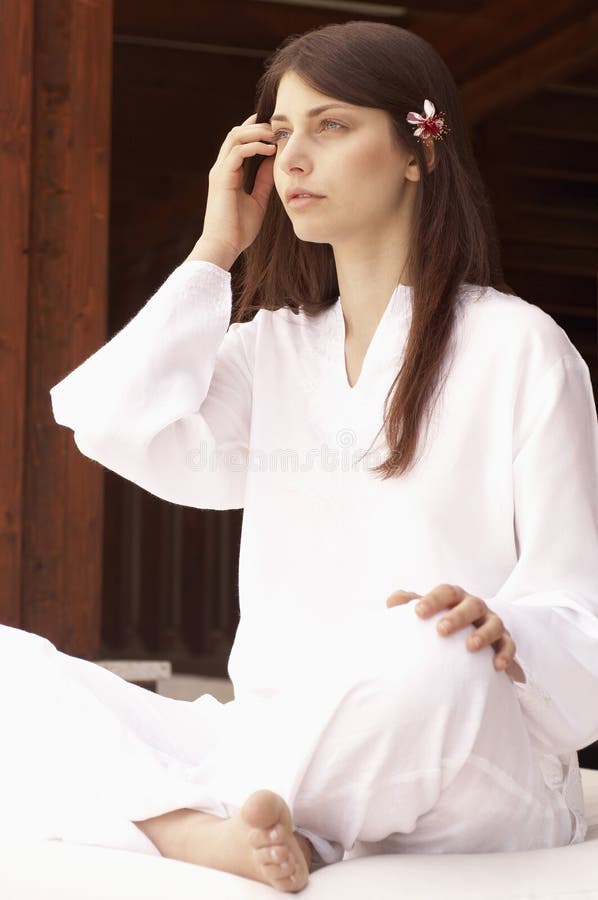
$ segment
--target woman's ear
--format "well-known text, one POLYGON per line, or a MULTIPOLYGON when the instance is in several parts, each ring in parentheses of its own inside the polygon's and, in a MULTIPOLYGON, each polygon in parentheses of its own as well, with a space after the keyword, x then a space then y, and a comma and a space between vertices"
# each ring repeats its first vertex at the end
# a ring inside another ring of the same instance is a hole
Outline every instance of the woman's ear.
MULTIPOLYGON (((427 171, 430 172, 434 169, 435 163, 435 157, 434 140, 428 140, 423 142, 424 153, 427 164, 427 171)), ((419 165, 416 157, 412 156, 409 160, 406 172, 407 179, 415 182, 420 180, 420 174, 419 165)))

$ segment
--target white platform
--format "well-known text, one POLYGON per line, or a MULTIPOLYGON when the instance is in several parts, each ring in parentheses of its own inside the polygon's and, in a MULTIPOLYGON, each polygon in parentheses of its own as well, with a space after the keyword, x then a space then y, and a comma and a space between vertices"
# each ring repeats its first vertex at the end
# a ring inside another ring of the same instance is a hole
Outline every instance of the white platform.
MULTIPOLYGON (((598 900, 598 771, 582 770, 587 818, 591 828, 584 843, 555 849, 500 854, 440 855, 405 854, 373 856, 342 861, 312 873, 309 884, 300 894, 302 900, 467 900, 598 900)), ((268 886, 236 876, 155 856, 56 842, 44 842, 26 845, 3 845, 0 849, 0 897, 4 900, 273 900, 281 894, 268 886)))

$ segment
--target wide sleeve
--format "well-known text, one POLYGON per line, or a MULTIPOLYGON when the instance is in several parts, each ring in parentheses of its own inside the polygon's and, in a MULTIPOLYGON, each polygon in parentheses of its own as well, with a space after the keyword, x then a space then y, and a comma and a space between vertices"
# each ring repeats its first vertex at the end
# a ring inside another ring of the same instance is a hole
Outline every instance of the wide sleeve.
POLYGON ((73 429, 75 443, 83 454, 161 498, 177 504, 209 509, 243 508, 252 401, 252 379, 257 316, 252 322, 229 324, 232 306, 231 273, 208 261, 187 260, 175 269, 152 297, 121 331, 50 390, 55 422, 73 429))
POLYGON ((514 682, 538 738, 555 753, 567 753, 584 747, 598 739, 598 426, 589 370, 574 346, 571 351, 559 358, 525 396, 515 422, 513 471, 514 527, 519 561, 495 597, 487 600, 487 605, 501 616, 517 646, 517 661, 526 675, 527 684, 514 682))

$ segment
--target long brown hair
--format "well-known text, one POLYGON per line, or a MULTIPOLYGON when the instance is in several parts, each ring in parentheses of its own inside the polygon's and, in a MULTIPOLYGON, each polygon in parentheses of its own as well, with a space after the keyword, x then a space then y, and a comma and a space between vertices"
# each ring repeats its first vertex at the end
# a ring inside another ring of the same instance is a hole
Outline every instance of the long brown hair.
MULTIPOLYGON (((386 397, 383 424, 390 455, 372 471, 384 479, 405 474, 414 461, 422 418, 431 412, 454 327, 456 301, 461 284, 491 285, 507 293, 513 293, 503 280, 494 219, 466 129, 457 86, 446 64, 430 44, 412 32, 393 25, 366 21, 354 21, 322 27, 286 39, 269 59, 256 90, 257 122, 268 122, 274 110, 278 86, 283 74, 291 69, 314 89, 347 103, 385 110, 390 115, 398 141, 417 157, 420 169, 408 262, 413 287, 411 324, 401 368, 386 397), (405 117, 410 110, 422 111, 426 97, 444 114, 451 132, 435 144, 435 167, 428 173, 424 149, 405 117)), ((339 289, 331 244, 299 241, 277 192, 273 188, 259 236, 240 258, 239 295, 233 321, 243 321, 259 308, 275 309, 285 306, 313 317, 338 300, 339 289)), ((262 156, 244 160, 244 188, 251 192, 262 156)))

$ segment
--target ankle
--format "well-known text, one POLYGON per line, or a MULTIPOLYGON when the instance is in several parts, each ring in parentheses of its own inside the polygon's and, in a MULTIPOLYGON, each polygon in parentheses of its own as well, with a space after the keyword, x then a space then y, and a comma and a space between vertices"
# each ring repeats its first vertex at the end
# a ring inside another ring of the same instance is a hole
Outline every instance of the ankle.
POLYGON ((162 856, 169 858, 187 862, 192 861, 195 847, 194 835, 200 820, 220 820, 208 814, 189 809, 179 809, 142 821, 135 823, 155 845, 162 856))

